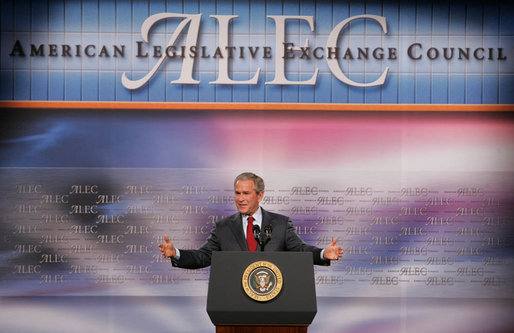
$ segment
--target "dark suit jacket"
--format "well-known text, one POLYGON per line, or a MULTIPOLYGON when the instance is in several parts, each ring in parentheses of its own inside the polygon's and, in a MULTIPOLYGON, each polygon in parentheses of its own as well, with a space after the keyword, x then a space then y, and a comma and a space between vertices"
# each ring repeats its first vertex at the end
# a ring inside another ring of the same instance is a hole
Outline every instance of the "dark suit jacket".
MULTIPOLYGON (((193 250, 180 250, 180 260, 171 259, 173 266, 184 268, 193 269, 206 267, 211 264, 211 255, 213 251, 248 251, 248 249, 242 225, 242 217, 240 212, 221 220, 216 223, 205 243, 199 249, 193 250)), ((320 256, 322 249, 304 243, 297 234, 290 219, 286 216, 266 211, 262 208, 262 221, 261 232, 263 233, 266 225, 272 225, 272 237, 265 247, 265 251, 293 251, 302 252, 309 251, 313 253, 313 260, 314 264, 328 266, 331 262, 328 260, 322 260, 320 256)))

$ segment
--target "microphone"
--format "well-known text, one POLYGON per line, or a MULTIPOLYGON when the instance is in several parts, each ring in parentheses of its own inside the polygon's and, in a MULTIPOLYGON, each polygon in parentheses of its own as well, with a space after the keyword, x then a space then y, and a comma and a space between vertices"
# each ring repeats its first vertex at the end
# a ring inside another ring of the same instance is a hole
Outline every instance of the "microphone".
POLYGON ((259 225, 255 224, 253 226, 253 231, 254 237, 258 243, 259 244, 261 244, 260 235, 260 229, 259 225))
POLYGON ((265 225, 264 231, 265 229, 265 234, 267 238, 267 239, 271 239, 272 231, 272 225, 267 225, 266 227, 265 225))
POLYGON ((272 227, 271 225, 267 225, 264 227, 265 235, 265 239, 262 238, 260 234, 261 230, 259 226, 260 225, 255 224, 254 226, 253 224, 253 231, 254 237, 258 243, 262 252, 263 251, 266 244, 270 241, 272 233, 272 227))

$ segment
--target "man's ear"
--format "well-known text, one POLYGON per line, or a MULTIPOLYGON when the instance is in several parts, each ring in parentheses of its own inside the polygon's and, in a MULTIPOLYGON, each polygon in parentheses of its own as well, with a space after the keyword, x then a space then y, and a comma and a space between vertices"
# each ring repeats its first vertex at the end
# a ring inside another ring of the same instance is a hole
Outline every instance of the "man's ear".
POLYGON ((264 195, 264 191, 260 191, 262 192, 259 192, 258 196, 257 199, 258 197, 258 202, 262 202, 260 201, 262 200, 264 195))

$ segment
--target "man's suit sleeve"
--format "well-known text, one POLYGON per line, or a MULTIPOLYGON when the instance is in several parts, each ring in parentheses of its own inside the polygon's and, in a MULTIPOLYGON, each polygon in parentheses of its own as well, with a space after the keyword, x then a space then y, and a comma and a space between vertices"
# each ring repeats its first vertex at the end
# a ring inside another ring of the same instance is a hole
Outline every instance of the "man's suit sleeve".
POLYGON ((214 251, 218 251, 220 250, 216 229, 215 225, 206 241, 199 249, 189 250, 180 249, 180 257, 177 261, 172 259, 172 266, 189 269, 196 269, 205 267, 210 266, 212 253, 214 251))
POLYGON ((286 246, 288 251, 309 252, 313 252, 313 262, 315 265, 330 266, 330 260, 322 259, 321 254, 322 249, 315 246, 309 245, 302 241, 296 232, 291 220, 288 218, 286 230, 286 246))

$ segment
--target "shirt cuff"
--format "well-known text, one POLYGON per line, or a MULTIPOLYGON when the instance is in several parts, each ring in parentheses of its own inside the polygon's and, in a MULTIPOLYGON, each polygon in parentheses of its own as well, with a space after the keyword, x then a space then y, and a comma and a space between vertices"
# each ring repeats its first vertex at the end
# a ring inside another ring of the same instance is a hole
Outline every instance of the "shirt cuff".
POLYGON ((176 252, 176 254, 173 258, 172 256, 171 259, 173 262, 178 262, 180 258, 180 250, 177 248, 175 248, 176 252))

